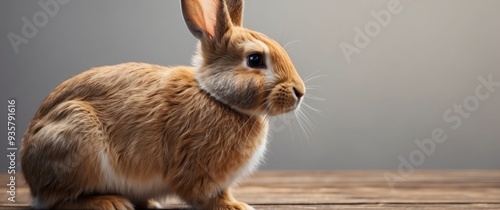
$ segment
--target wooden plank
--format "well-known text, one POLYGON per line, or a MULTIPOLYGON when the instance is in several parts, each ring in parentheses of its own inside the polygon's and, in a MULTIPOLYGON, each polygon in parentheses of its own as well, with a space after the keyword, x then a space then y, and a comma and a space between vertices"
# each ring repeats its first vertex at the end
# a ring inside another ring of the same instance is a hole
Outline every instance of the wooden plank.
POLYGON ((362 204, 360 205, 254 205, 255 208, 261 210, 329 210, 333 209, 356 210, 366 209, 375 210, 393 210, 397 209, 414 210, 428 210, 443 209, 464 210, 468 210, 487 209, 496 210, 500 209, 500 205, 496 204, 463 204, 459 205, 455 204, 429 204, 427 205, 417 204, 362 204))
MULTIPOLYGON (((429 210, 442 209, 465 210, 496 210, 500 209, 500 205, 496 204, 430 204, 426 205, 418 204, 362 204, 358 205, 254 205, 254 208, 261 210, 330 210, 334 209, 355 210, 365 209, 376 210, 398 210, 402 209, 409 210, 429 210)), ((31 208, 25 206, 21 207, 17 206, 0 206, 0 210, 27 210, 31 208)), ((172 208, 166 208, 164 209, 177 210, 185 210, 191 208, 185 207, 174 207, 172 208)))
POLYGON ((500 203, 500 171, 418 171, 405 178, 403 182, 397 183, 393 188, 389 187, 384 176, 385 171, 330 171, 323 172, 319 171, 313 172, 281 171, 264 172, 257 174, 243 184, 235 192, 236 197, 247 202, 257 204, 290 204, 294 203, 301 204, 345 204, 368 203, 470 203, 474 202, 491 203, 500 203))
MULTIPOLYGON (((404 207, 408 209, 431 209, 444 207, 454 209, 500 209, 500 171, 416 171, 392 188, 388 185, 384 175, 385 171, 262 171, 249 178, 234 190, 235 197, 239 200, 247 202, 255 206, 259 209, 335 209, 339 208, 348 209, 396 209, 404 207)), ((8 202, 6 193, 0 193, 0 208, 28 208, 30 203, 29 191, 23 180, 18 175, 16 190, 16 203, 8 202)), ((169 207, 176 208, 183 208, 187 206, 175 198, 170 198, 162 202, 169 207)), ((0 185, 0 191, 7 192, 8 176, 0 173, 0 183, 6 183, 0 185)))

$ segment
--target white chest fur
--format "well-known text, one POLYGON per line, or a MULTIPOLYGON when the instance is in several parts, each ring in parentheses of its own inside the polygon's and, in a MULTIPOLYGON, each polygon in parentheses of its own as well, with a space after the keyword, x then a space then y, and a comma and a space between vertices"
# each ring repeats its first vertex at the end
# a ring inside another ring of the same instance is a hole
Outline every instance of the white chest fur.
POLYGON ((229 180, 228 180, 224 186, 221 186, 224 188, 237 184, 241 179, 242 178, 254 172, 262 161, 264 157, 267 147, 267 125, 263 132, 261 139, 262 137, 261 143, 256 149, 251 157, 247 162, 247 163, 240 168, 240 169, 233 173, 229 180))

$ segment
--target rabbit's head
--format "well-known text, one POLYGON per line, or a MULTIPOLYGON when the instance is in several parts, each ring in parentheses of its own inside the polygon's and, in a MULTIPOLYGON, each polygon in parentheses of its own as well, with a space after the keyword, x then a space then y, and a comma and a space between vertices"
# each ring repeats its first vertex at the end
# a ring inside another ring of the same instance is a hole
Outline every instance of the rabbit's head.
POLYGON ((202 89, 221 102, 242 112, 249 114, 260 114, 277 115, 294 110, 298 107, 305 92, 305 86, 287 53, 277 42, 263 34, 242 27, 243 0, 182 0, 182 10, 185 21, 192 34, 199 40, 198 50, 192 62, 196 68, 196 78, 202 89))

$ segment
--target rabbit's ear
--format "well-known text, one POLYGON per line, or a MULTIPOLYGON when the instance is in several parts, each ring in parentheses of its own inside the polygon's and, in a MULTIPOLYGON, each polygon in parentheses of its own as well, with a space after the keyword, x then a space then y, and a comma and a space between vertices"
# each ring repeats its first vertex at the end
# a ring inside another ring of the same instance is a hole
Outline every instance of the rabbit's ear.
POLYGON ((183 16, 188 28, 195 37, 201 40, 209 39, 212 40, 220 40, 227 31, 232 27, 232 23, 224 0, 181 0, 181 4, 182 8, 183 16))
POLYGON ((226 0, 226 2, 229 14, 231 18, 233 25, 238 26, 242 26, 243 18, 243 9, 244 5, 243 0, 226 0))

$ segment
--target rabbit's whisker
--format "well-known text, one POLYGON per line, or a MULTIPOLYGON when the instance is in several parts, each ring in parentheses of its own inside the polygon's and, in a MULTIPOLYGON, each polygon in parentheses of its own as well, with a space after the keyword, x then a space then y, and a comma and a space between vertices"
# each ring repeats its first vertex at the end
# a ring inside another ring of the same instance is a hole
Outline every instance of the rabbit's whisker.
POLYGON ((302 133, 306 139, 308 139, 310 138, 308 137, 313 135, 308 131, 307 127, 303 121, 302 117, 303 117, 300 112, 296 112, 296 118, 299 126, 302 131, 302 133))
POLYGON ((321 110, 314 108, 306 103, 304 102, 302 102, 303 105, 312 110, 319 114, 320 112, 321 114, 321 110))
POLYGON ((307 85, 306 88, 308 90, 324 90, 324 88, 320 86, 316 85, 307 85))
POLYGON ((327 99, 323 98, 316 96, 308 94, 307 94, 303 97, 310 99, 318 101, 327 101, 325 100, 327 99))
POLYGON ((291 41, 284 45, 283 47, 286 51, 287 47, 288 46, 291 44, 302 41, 300 40, 295 40, 291 41))
POLYGON ((319 75, 313 76, 309 78, 304 80, 304 83, 306 83, 314 79, 316 79, 322 77, 326 77, 330 75, 326 74, 321 74, 323 75, 319 75))
POLYGON ((311 74, 305 78, 303 79, 306 80, 307 80, 312 77, 321 72, 320 70, 318 71, 316 71, 311 74))

